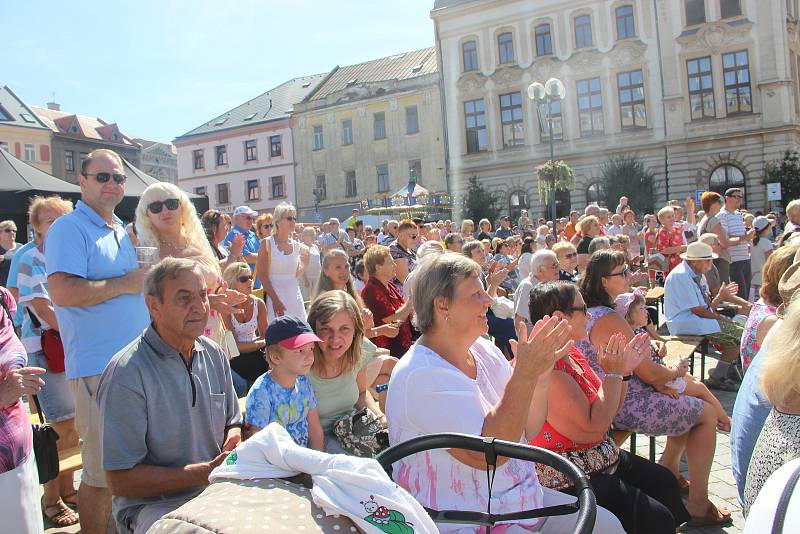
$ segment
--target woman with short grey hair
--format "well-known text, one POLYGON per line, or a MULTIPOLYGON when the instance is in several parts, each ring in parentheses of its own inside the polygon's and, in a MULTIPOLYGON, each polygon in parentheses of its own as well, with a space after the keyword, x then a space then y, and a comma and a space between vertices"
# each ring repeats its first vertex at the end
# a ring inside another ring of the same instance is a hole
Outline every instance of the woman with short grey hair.
MULTIPOLYGON (((412 295, 416 316, 415 322, 422 335, 395 367, 390 381, 386 405, 391 445, 423 435, 438 432, 454 432, 493 437, 514 442, 537 435, 546 417, 549 373, 557 359, 568 353, 572 346, 566 322, 548 317, 537 323, 532 332, 520 325, 514 368, 492 343, 482 337, 488 332, 487 311, 492 301, 480 283, 481 266, 462 255, 444 254, 425 260, 419 267, 412 295)), ((501 514, 573 502, 574 498, 540 486, 534 464, 514 459, 498 458, 491 497, 486 484, 486 463, 484 454, 453 449, 428 451, 404 458, 395 465, 395 481, 406 489, 424 506, 455 510, 480 510, 491 504, 492 513, 501 514)), ((522 528, 548 533, 566 531, 574 522, 574 515, 517 521, 522 528)), ((598 508, 595 532, 623 532, 619 522, 605 510, 598 508)), ((460 525, 440 525, 442 534, 462 532, 460 525)))

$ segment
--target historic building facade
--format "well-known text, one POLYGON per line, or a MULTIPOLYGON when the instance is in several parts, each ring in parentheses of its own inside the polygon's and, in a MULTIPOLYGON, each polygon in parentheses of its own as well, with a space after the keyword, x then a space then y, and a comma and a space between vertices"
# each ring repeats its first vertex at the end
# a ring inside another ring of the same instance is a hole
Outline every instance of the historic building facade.
POLYGON ((51 148, 51 131, 19 97, 8 86, 0 86, 0 149, 4 149, 17 158, 46 172, 52 173, 51 148))
POLYGON ((141 146, 141 164, 139 168, 147 174, 161 181, 169 182, 177 185, 177 151, 174 144, 139 138, 133 140, 141 146))
POLYGON ((298 184, 297 201, 301 220, 312 220, 332 217, 347 218, 364 198, 392 196, 413 179, 431 192, 447 192, 444 156, 444 143, 437 57, 435 48, 426 48, 354 65, 334 68, 318 88, 294 106, 293 129, 298 184))
POLYGON ((82 161, 92 150, 104 148, 113 150, 133 165, 139 168, 141 147, 128 136, 123 133, 116 123, 108 123, 101 119, 61 111, 59 104, 51 102, 45 108, 30 106, 38 119, 49 128, 52 133, 52 175, 77 185, 82 161))
POLYGON ((245 204, 258 211, 271 211, 281 202, 296 203, 294 147, 291 130, 291 117, 294 103, 300 101, 324 79, 324 75, 314 75, 292 79, 182 135, 173 140, 177 150, 178 186, 187 191, 209 197, 209 207, 232 213, 236 206, 245 204))
POLYGON ((559 216, 598 198, 601 163, 611 154, 637 154, 656 176, 656 203, 704 190, 743 185, 749 208, 767 208, 764 166, 800 142, 800 100, 797 1, 717 0, 544 0, 538 1, 436 0, 432 14, 442 66, 441 75, 448 143, 448 165, 451 185, 457 194, 474 174, 491 189, 502 192, 506 210, 516 214, 524 207, 539 215, 545 213, 538 196, 534 169, 549 158, 548 127, 526 91, 532 82, 558 77, 566 86, 566 97, 551 108, 556 159, 564 159, 576 172, 576 185, 570 193, 558 196, 559 216))

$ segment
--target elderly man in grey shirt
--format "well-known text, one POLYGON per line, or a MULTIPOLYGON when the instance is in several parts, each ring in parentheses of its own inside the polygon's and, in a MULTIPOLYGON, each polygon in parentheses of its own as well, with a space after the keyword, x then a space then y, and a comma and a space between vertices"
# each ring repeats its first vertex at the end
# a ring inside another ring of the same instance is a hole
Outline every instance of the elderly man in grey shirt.
POLYGON ((197 263, 188 259, 166 258, 150 270, 145 281, 146 301, 152 320, 150 327, 114 357, 103 372, 98 389, 101 422, 102 462, 112 495, 112 510, 120 533, 144 533, 161 516, 177 508, 201 492, 208 483, 208 474, 221 463, 241 439, 241 417, 228 363, 218 345, 202 336, 209 313, 206 282, 197 263))

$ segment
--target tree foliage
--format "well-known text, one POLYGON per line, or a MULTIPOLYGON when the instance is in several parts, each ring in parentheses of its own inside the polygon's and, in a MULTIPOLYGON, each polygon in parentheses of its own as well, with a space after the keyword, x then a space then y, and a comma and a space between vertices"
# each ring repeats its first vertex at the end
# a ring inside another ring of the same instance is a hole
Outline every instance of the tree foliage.
POLYGON ((492 221, 496 221, 499 215, 499 211, 498 204, 500 199, 498 193, 490 191, 483 186, 478 180, 477 176, 473 175, 469 180, 467 191, 463 201, 463 218, 469 218, 477 225, 481 218, 486 218, 492 221))
POLYGON ((782 202, 785 206, 789 201, 800 198, 800 153, 794 150, 787 150, 784 154, 783 158, 767 164, 765 168, 765 183, 773 183, 777 182, 781 184, 782 194, 782 202))
POLYGON ((629 204, 633 210, 640 214, 647 213, 653 213, 654 207, 654 176, 644 165, 641 159, 635 156, 624 155, 610 156, 601 166, 601 178, 603 186, 603 193, 607 207, 612 210, 616 207, 621 196, 628 196, 629 204))

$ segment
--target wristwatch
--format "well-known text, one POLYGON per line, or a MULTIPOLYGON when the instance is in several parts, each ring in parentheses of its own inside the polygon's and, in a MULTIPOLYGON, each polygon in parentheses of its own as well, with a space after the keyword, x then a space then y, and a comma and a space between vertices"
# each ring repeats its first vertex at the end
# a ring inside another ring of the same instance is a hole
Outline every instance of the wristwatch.
POLYGON ((623 375, 619 373, 608 373, 604 376, 607 378, 617 378, 624 381, 625 378, 624 375, 623 375))

